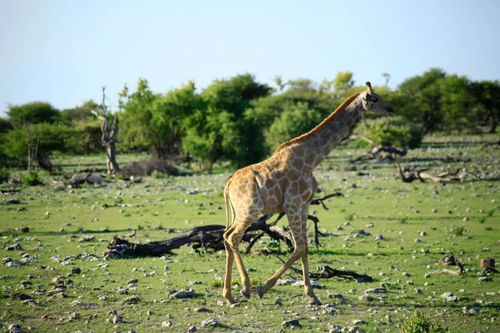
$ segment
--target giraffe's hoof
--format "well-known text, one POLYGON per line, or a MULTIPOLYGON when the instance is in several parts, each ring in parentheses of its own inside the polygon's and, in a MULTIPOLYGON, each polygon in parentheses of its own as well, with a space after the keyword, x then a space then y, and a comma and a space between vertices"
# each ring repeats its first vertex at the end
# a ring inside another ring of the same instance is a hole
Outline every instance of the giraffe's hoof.
POLYGON ((316 297, 312 297, 311 299, 310 297, 309 304, 318 306, 322 305, 322 302, 316 297))
POLYGON ((256 292, 257 290, 257 294, 260 299, 263 298, 264 293, 265 291, 263 286, 259 286, 258 288, 257 286, 256 292))
POLYGON ((239 303, 235 301, 234 298, 231 297, 229 298, 226 297, 226 301, 229 306, 234 304, 239 303))
POLYGON ((241 290, 240 289, 240 294, 244 297, 248 299, 250 298, 250 290, 245 288, 241 290))

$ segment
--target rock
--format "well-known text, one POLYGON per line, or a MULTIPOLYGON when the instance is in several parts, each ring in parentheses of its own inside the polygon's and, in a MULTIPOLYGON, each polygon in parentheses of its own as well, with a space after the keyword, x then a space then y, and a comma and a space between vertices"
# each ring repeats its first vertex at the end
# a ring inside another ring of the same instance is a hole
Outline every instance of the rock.
POLYGON ((76 275, 81 273, 81 269, 78 267, 73 267, 71 270, 71 274, 75 274, 76 275))
POLYGON ((33 298, 29 295, 18 292, 16 292, 12 294, 11 297, 12 300, 28 300, 33 298))
POLYGON ((161 326, 164 327, 172 327, 173 325, 172 321, 166 320, 167 321, 162 321, 161 326))
POLYGON ((282 327, 288 327, 292 328, 296 327, 301 328, 302 326, 299 321, 300 320, 294 319, 292 320, 290 320, 282 322, 282 327))
POLYGON ((490 269, 494 269, 495 265, 495 259, 490 257, 486 257, 488 258, 482 258, 480 261, 480 266, 483 270, 490 269))
POLYGON ((370 288, 365 290, 365 294, 368 293, 387 293, 387 289, 385 288, 370 288))
POLYGON ((275 301, 274 305, 275 303, 275 306, 280 306, 284 305, 282 303, 282 298, 280 297, 276 297, 275 301))
POLYGON ((353 235, 353 237, 368 236, 372 235, 371 234, 370 232, 365 231, 361 229, 362 230, 356 230, 351 232, 351 235, 353 235))
POLYGON ((216 327, 220 326, 220 324, 217 320, 210 318, 203 321, 202 321, 201 325, 203 328, 206 327, 216 327))
POLYGON ((185 289, 177 291, 173 290, 172 290, 168 292, 170 295, 172 297, 180 299, 192 298, 196 297, 196 294, 193 289, 185 289))
POLYGON ((123 323, 123 319, 122 317, 118 315, 115 315, 111 317, 111 323, 116 324, 123 323))
POLYGON ((9 251, 22 250, 22 246, 20 244, 16 243, 12 245, 6 247, 6 250, 9 251))
POLYGON ((489 276, 480 276, 482 277, 478 277, 478 281, 483 282, 492 281, 492 278, 489 276))
POLYGON ((21 326, 20 326, 16 324, 12 324, 8 326, 9 333, 21 333, 23 332, 21 326))
POLYGON ((194 311, 197 312, 201 313, 202 312, 212 312, 212 311, 205 307, 197 307, 199 308, 195 308, 194 311))
POLYGON ((385 238, 380 234, 378 234, 374 236, 375 240, 382 240, 385 238))
POLYGON ((125 304, 136 304, 140 302, 142 300, 137 296, 131 296, 122 300, 122 303, 125 304))
POLYGON ((458 297, 453 295, 451 292, 446 292, 442 294, 439 296, 445 300, 445 301, 450 302, 454 302, 458 300, 458 297))
POLYGON ((342 332, 342 327, 338 325, 333 324, 329 324, 328 329, 329 327, 329 333, 337 333, 342 332))
POLYGON ((197 331, 197 327, 194 325, 190 325, 192 324, 188 325, 188 327, 186 333, 193 333, 197 331))
POLYGON ((358 296, 358 300, 363 301, 367 301, 369 302, 374 300, 375 299, 371 296, 367 294, 363 294, 363 295, 358 296))
POLYGON ((352 324, 354 325, 358 325, 365 324, 367 323, 363 320, 358 319, 354 319, 353 321, 352 319, 352 324))

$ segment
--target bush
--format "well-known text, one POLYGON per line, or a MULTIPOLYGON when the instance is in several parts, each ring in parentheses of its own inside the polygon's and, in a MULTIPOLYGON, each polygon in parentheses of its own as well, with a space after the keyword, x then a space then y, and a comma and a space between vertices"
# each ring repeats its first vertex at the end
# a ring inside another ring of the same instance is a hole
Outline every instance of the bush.
POLYGON ((8 181, 10 177, 10 174, 8 170, 4 168, 0 168, 0 184, 8 181))
POLYGON ((422 131, 416 126, 403 119, 402 117, 386 117, 382 118, 379 118, 369 121, 367 128, 366 137, 378 145, 414 148, 418 147, 422 141, 423 135, 422 131))
POLYGON ((25 185, 33 186, 42 184, 42 182, 37 172, 29 172, 28 174, 23 176, 22 179, 22 183, 25 185))
POLYGON ((434 322, 429 318, 417 311, 418 312, 414 312, 412 316, 404 321, 399 327, 403 333, 444 333, 449 331, 443 328, 438 324, 434 322))

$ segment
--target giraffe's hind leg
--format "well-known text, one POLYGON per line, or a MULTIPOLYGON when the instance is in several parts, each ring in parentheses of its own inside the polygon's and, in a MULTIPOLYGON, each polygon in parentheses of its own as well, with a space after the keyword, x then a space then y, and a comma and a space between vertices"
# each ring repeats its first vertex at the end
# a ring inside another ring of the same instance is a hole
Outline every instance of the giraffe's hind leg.
POLYGON ((226 252, 226 265, 225 278, 224 283, 223 296, 227 301, 230 305, 236 303, 233 297, 231 292, 232 272, 232 268, 234 260, 234 255, 232 250, 230 246, 227 241, 226 241, 233 231, 234 231, 235 227, 233 224, 229 229, 224 232, 224 244, 226 252))
POLYGON ((231 250, 237 265, 238 270, 241 278, 242 286, 243 286, 240 292, 242 296, 246 298, 250 298, 250 280, 246 270, 243 263, 239 250, 239 244, 247 228, 253 223, 255 219, 250 217, 240 220, 237 219, 235 222, 235 228, 233 232, 226 238, 226 242, 227 242, 231 250))

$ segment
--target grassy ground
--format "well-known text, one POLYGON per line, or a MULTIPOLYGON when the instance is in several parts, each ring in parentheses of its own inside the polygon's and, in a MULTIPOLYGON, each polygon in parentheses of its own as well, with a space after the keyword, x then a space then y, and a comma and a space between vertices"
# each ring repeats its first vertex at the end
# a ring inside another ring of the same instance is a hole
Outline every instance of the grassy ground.
MULTIPOLYGON (((105 261, 102 256, 108 242, 116 235, 125 235, 136 229, 135 241, 163 240, 195 226, 207 224, 224 224, 222 190, 228 174, 204 175, 160 179, 148 178, 136 184, 110 178, 103 187, 57 188, 49 185, 19 188, 19 192, 3 195, 0 199, 0 258, 11 258, 14 265, 5 262, 0 267, 0 321, 5 332, 9 324, 19 324, 24 331, 45 332, 106 332, 134 330, 138 332, 185 332, 190 324, 202 331, 232 331, 251 332, 289 330, 281 323, 297 318, 302 327, 295 330, 326 332, 332 324, 344 327, 355 327, 364 332, 397 332, 406 319, 419 311, 430 321, 452 332, 499 332, 500 283, 498 274, 490 275, 491 281, 478 281, 479 259, 486 257, 499 258, 499 173, 500 156, 497 136, 478 136, 474 137, 435 137, 427 139, 422 148, 412 151, 400 161, 402 165, 430 169, 436 172, 459 168, 464 181, 453 184, 416 183, 406 184, 395 178, 395 169, 393 163, 350 163, 362 150, 337 149, 320 167, 316 174, 324 193, 342 191, 346 197, 330 199, 328 212, 316 205, 310 210, 321 219, 320 228, 330 236, 320 238, 321 247, 310 249, 310 265, 314 272, 319 264, 372 275, 377 281, 370 283, 358 283, 341 279, 318 280, 323 286, 316 291, 324 306, 308 306, 302 288, 289 285, 273 287, 261 301, 253 295, 236 307, 222 306, 221 287, 225 257, 224 252, 198 254, 186 247, 176 251, 176 255, 159 258, 131 258, 105 261), (451 254, 461 259, 467 272, 458 276, 447 274, 427 274, 447 267, 434 265, 442 257, 451 254), (195 298, 177 299, 169 296, 169 291, 191 288, 197 293, 195 298), (372 297, 362 297, 369 288, 386 287, 387 293, 366 292, 372 297), (361 229, 370 232, 371 236, 353 237, 350 232, 361 229), (216 319, 219 325, 201 327, 205 319, 216 319), (458 298, 448 301, 440 296, 449 291, 458 298), (348 302, 342 303, 333 294, 341 294, 348 302), (282 306, 275 306, 276 297, 282 298, 282 306), (22 226, 29 227, 29 233, 19 232, 22 226), (76 266, 82 270, 80 274, 71 273, 76 266), (6 203, 12 199, 19 199, 19 204, 6 203), (375 240, 377 234, 384 236, 382 240, 375 240)), ((277 256, 243 255, 253 284, 263 283, 281 264, 277 256)), ((65 170, 103 165, 101 157, 60 159, 65 170)), ((287 273, 284 278, 301 279, 297 274, 287 273)), ((268 246, 271 240, 263 239, 258 247, 268 246)), ((131 158, 122 155, 121 162, 131 158)), ((281 253, 282 260, 290 254, 281 253)), ((240 286, 235 284, 235 296, 240 286)))

